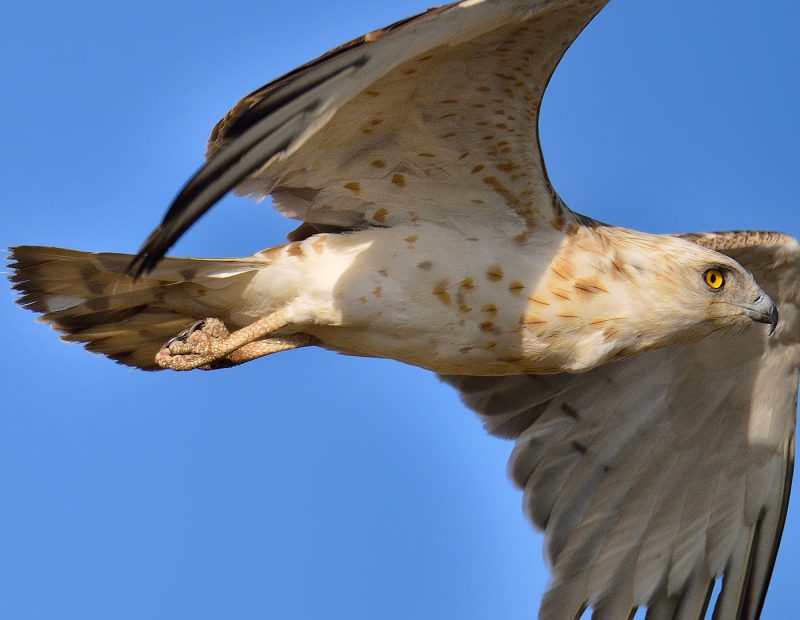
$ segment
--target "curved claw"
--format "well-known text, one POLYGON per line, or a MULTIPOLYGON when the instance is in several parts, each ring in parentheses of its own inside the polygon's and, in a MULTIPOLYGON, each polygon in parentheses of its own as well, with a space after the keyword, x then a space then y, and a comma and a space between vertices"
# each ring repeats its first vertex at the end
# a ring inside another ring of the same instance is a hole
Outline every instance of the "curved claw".
POLYGON ((191 334, 201 329, 205 326, 206 321, 205 319, 197 321, 171 338, 163 344, 162 348, 166 349, 172 344, 179 341, 186 341, 191 334))

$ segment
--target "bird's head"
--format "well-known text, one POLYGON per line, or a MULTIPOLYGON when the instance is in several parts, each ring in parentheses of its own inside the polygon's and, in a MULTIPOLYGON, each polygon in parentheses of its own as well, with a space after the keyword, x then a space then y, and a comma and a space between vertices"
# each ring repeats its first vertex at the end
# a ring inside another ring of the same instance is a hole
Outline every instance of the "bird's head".
POLYGON ((623 245, 630 283, 636 289, 633 304, 639 306, 638 311, 651 325, 652 336, 665 342, 659 342, 656 346, 669 343, 670 336, 676 340, 689 340, 702 337, 718 329, 734 327, 742 328, 754 322, 770 324, 770 335, 778 323, 778 309, 765 291, 758 285, 751 273, 730 257, 686 240, 669 236, 645 237, 637 236, 637 243, 623 245), (635 247, 643 243, 647 248, 635 247))
POLYGON ((556 303, 551 316, 537 308, 535 328, 537 339, 530 339, 534 343, 541 341, 539 350, 531 345, 529 355, 538 359, 544 356, 556 367, 574 372, 584 371, 600 364, 634 355, 649 349, 698 340, 719 330, 752 328, 754 322, 769 324, 771 334, 778 322, 778 311, 770 297, 756 282, 753 275, 731 257, 681 238, 664 235, 652 235, 615 227, 585 227, 570 243, 560 260, 567 261, 584 282, 575 289, 589 292, 566 302, 568 313, 556 303), (543 317, 554 327, 549 331, 541 327, 543 317))

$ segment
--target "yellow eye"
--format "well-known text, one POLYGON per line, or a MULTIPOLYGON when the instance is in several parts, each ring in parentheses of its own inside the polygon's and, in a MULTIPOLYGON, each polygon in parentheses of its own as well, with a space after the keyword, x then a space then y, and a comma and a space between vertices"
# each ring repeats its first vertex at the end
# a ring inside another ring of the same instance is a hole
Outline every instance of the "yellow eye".
POLYGON ((724 284, 724 277, 721 271, 717 269, 713 268, 705 271, 705 281, 708 286, 716 290, 721 288, 724 284))

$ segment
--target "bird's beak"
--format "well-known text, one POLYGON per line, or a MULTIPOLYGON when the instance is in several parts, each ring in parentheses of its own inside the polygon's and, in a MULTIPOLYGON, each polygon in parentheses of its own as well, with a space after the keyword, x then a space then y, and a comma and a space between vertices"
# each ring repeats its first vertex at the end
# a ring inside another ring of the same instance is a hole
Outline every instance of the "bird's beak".
POLYGON ((740 306, 745 310, 745 314, 754 321, 771 325, 769 335, 775 331, 779 318, 777 307, 766 294, 761 294, 754 300, 753 304, 745 305, 740 306))

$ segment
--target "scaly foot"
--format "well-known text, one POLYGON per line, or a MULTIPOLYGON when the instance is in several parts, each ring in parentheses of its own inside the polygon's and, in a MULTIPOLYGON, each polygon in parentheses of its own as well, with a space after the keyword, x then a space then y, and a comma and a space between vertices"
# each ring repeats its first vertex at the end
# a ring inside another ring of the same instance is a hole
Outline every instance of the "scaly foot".
POLYGON ((220 349, 222 344, 229 338, 230 334, 228 330, 220 320, 213 318, 208 318, 193 324, 165 343, 154 359, 161 368, 176 370, 190 370, 207 366, 217 357, 215 350, 220 349))
POLYGON ((284 309, 280 309, 267 316, 263 317, 236 331, 230 332, 220 320, 212 318, 197 322, 167 342, 155 357, 156 363, 163 368, 182 371, 200 368, 207 370, 235 365, 272 353, 319 343, 314 337, 301 333, 291 333, 284 336, 268 337, 277 331, 288 327, 284 309))

